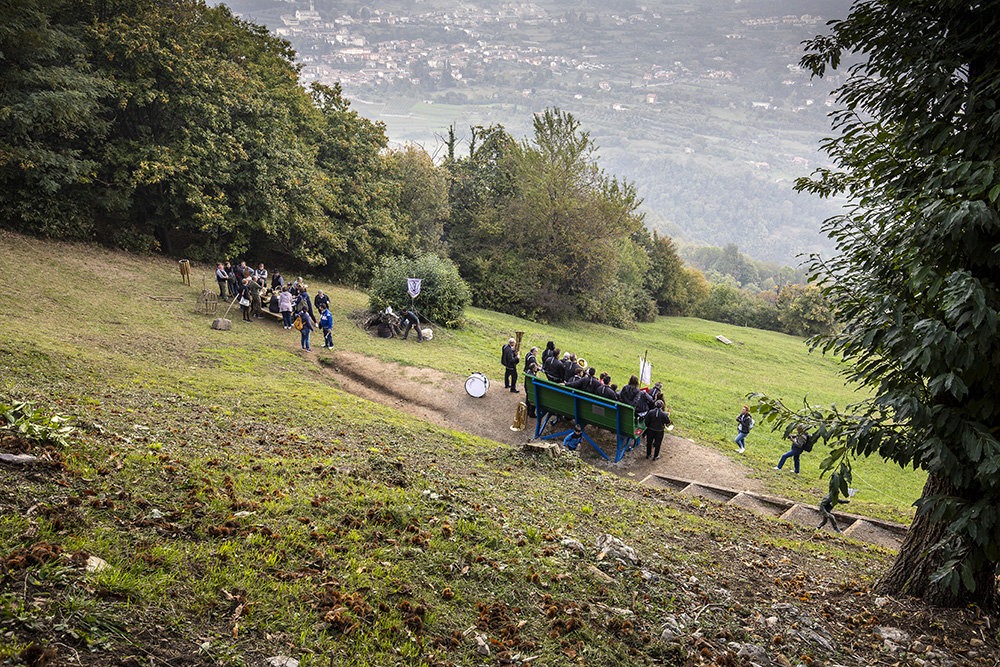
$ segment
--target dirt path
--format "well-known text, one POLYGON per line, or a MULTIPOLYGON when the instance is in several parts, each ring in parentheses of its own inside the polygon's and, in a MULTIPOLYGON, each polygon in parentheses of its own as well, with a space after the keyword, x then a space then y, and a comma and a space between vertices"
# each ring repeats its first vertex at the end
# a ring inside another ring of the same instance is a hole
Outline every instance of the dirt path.
MULTIPOLYGON (((348 351, 335 351, 328 367, 331 382, 346 392, 399 410, 438 426, 469 433, 519 448, 533 436, 535 423, 531 418, 523 431, 511 431, 517 405, 524 397, 523 393, 513 394, 503 388, 499 374, 492 376, 489 390, 482 398, 472 398, 465 390, 466 378, 432 369, 403 366, 348 351)), ((736 490, 763 491, 762 484, 749 477, 750 470, 716 450, 668 433, 664 438, 660 461, 645 460, 644 442, 616 464, 603 459, 588 445, 580 450, 583 461, 617 475, 640 480, 652 473, 695 481, 701 481, 736 490)), ((614 436, 600 430, 595 439, 605 452, 614 457, 614 436)))

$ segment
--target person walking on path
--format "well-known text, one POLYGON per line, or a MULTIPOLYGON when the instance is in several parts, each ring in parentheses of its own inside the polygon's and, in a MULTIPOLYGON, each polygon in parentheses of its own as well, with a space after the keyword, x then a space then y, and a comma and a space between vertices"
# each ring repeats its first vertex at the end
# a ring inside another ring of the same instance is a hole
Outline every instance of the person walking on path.
POLYGON ((300 331, 301 333, 301 348, 306 351, 311 351, 310 340, 311 331, 316 327, 315 322, 307 310, 300 310, 296 317, 301 321, 302 327, 300 331))
POLYGON ((803 452, 811 450, 810 437, 803 426, 798 426, 796 434, 791 437, 792 445, 790 450, 781 456, 775 470, 781 470, 788 457, 792 457, 794 462, 794 472, 799 475, 800 469, 800 456, 803 452))
POLYGON ((519 355, 514 351, 515 339, 510 337, 507 344, 502 347, 501 364, 505 370, 505 374, 504 378, 505 384, 505 388, 509 388, 512 393, 520 393, 516 387, 517 377, 517 367, 519 360, 519 355))
POLYGON ((325 305, 319 306, 320 313, 319 324, 324 336, 324 344, 322 347, 325 349, 333 349, 332 326, 332 314, 325 305))
POLYGON ((669 416, 669 411, 665 411, 663 401, 657 400, 652 410, 647 413, 645 418, 646 436, 646 460, 652 456, 654 461, 659 460, 660 456, 660 449, 664 434, 665 429, 672 423, 669 416))
POLYGON ((829 520, 834 531, 839 534, 842 532, 839 527, 833 512, 835 504, 844 504, 850 503, 849 499, 838 497, 836 503, 831 500, 831 494, 827 494, 822 500, 819 506, 819 509, 822 521, 816 530, 821 530, 829 520))
POLYGON ((755 423, 753 419, 749 414, 749 410, 748 406, 744 405, 741 413, 736 419, 738 426, 738 432, 734 441, 738 446, 739 453, 744 453, 745 449, 745 437, 749 434, 755 423))

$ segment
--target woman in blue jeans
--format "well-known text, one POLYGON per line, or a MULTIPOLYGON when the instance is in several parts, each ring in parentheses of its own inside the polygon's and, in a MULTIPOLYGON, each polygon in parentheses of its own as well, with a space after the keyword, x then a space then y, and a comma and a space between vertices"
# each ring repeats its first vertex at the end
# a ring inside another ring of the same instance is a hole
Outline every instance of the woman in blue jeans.
POLYGON ((791 450, 782 455, 775 469, 781 470, 788 457, 792 457, 794 461, 794 471, 797 475, 800 470, 800 456, 806 449, 809 437, 803 426, 798 426, 796 435, 792 437, 792 445, 791 450))
POLYGON ((311 331, 315 328, 315 322, 310 316, 307 310, 302 310, 295 316, 302 321, 301 338, 301 346, 303 350, 311 351, 310 340, 311 331))

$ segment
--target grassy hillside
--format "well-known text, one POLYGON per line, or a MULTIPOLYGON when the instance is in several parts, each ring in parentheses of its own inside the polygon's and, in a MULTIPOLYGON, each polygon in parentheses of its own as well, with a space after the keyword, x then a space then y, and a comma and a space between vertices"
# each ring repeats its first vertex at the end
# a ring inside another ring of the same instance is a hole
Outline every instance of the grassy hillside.
MULTIPOLYGON (((81 433, 70 444, 46 446, 5 435, 0 451, 34 453, 42 462, 27 467, 0 465, 0 662, 45 664, 40 648, 53 649, 57 665, 259 664, 266 656, 289 655, 306 665, 515 664, 547 665, 748 664, 736 653, 757 651, 780 664, 883 664, 884 651, 872 628, 887 623, 925 637, 907 656, 947 650, 941 637, 964 643, 978 627, 976 610, 932 614, 909 601, 874 602, 866 590, 892 555, 873 547, 668 491, 648 489, 570 458, 538 459, 497 443, 437 428, 337 391, 319 356, 300 353, 294 334, 267 322, 216 332, 195 305, 204 266, 195 268, 193 289, 181 285, 175 262, 34 240, 0 231, 0 271, 8 288, 0 307, 0 402, 29 398, 48 414, 75 416, 81 433), (603 553, 594 542, 607 534, 624 544, 603 553), (101 557, 108 567, 87 573, 89 557, 101 557), (183 301, 153 300, 149 296, 183 296, 183 301)), ((339 346, 407 363, 431 365, 463 375, 474 369, 492 373, 506 332, 525 326, 527 345, 553 339, 621 379, 631 371, 646 346, 684 433, 728 449, 731 423, 743 392, 761 388, 789 398, 806 385, 815 399, 850 400, 834 376, 835 362, 810 356, 791 338, 694 321, 664 320, 629 333, 582 325, 543 328, 476 310, 466 330, 439 333, 431 344, 405 347, 370 338, 345 319, 365 298, 355 291, 332 287, 339 346), (723 348, 710 340, 718 332, 743 345, 723 348)), ((760 429, 752 434, 747 459, 764 471, 783 447, 760 429)), ((907 499, 920 482, 873 466, 864 475, 907 499)), ((775 489, 795 495, 816 486, 814 460, 801 479, 762 472, 775 489)), ((881 499, 882 512, 900 512, 902 505, 881 499)))

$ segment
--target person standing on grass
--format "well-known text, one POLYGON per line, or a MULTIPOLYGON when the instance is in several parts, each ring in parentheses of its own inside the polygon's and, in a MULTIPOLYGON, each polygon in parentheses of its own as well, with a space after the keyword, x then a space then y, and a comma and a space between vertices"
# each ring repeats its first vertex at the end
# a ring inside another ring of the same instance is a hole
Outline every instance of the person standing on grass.
POLYGON ((810 437, 803 426, 798 426, 796 434, 791 437, 792 444, 791 449, 780 457, 778 464, 774 469, 781 470, 788 457, 792 457, 794 462, 794 472, 799 475, 800 469, 800 455, 805 451, 810 450, 810 437))
POLYGON ((261 295, 261 284, 255 279, 250 276, 247 280, 247 286, 251 296, 251 308, 253 316, 258 319, 263 319, 261 295))
POLYGON ((224 268, 227 274, 228 286, 228 294, 230 298, 237 296, 239 290, 235 270, 231 263, 227 261, 224 268))
POLYGON ((834 531, 838 534, 842 532, 840 529, 833 512, 835 504, 845 504, 850 503, 849 499, 840 498, 834 503, 831 498, 831 494, 827 494, 822 500, 819 506, 819 509, 822 520, 819 526, 815 530, 821 530, 829 520, 834 531))
POLYGON ((219 295, 220 298, 226 298, 228 283, 228 275, 222 263, 218 263, 216 271, 216 278, 219 289, 220 290, 219 295))
POLYGON ((738 446, 739 453, 744 453, 745 449, 745 437, 749 434, 755 423, 753 419, 749 414, 749 410, 748 406, 744 405, 741 413, 736 419, 738 426, 738 432, 734 441, 738 446))
POLYGON ((660 450, 666 427, 672 423, 669 416, 669 411, 665 411, 663 401, 657 400, 652 410, 647 413, 645 417, 646 439, 646 460, 652 456, 654 461, 659 460, 660 456, 660 450))
POLYGON ((333 349, 332 326, 332 315, 327 306, 323 305, 319 306, 320 313, 319 324, 324 336, 324 344, 322 347, 325 349, 333 349))
POLYGON ((316 326, 315 320, 312 318, 307 310, 301 310, 297 315, 302 324, 301 335, 301 348, 306 351, 311 351, 310 340, 311 333, 316 326))
POLYGON ((510 338, 507 343, 502 349, 501 360, 501 364, 505 370, 505 374, 504 378, 505 384, 505 388, 509 388, 511 393, 520 393, 516 386, 518 372, 517 367, 519 360, 519 355, 514 351, 515 342, 515 338, 510 338))
POLYGON ((278 294, 278 302, 279 310, 282 316, 284 328, 287 330, 292 328, 292 296, 287 286, 283 286, 278 294))
POLYGON ((240 305, 243 317, 242 321, 246 323, 253 322, 250 316, 250 312, 252 301, 252 295, 248 284, 250 281, 248 277, 242 280, 242 285, 239 292, 240 305))
POLYGON ((318 290, 312 304, 320 311, 324 308, 329 308, 330 299, 328 295, 324 294, 323 290, 318 290))

